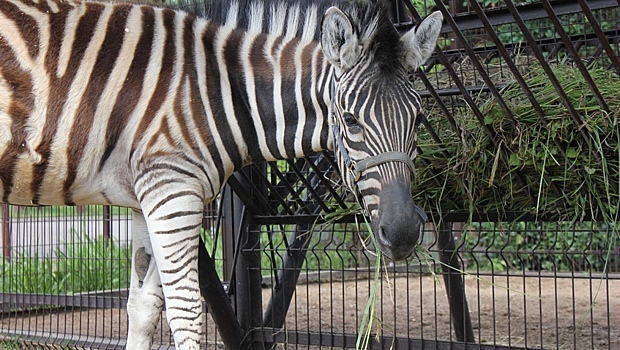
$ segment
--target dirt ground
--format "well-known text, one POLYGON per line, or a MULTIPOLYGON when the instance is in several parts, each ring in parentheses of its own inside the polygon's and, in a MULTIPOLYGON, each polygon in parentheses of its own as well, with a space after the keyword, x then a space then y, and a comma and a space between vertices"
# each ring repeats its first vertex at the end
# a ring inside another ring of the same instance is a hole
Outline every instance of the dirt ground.
MULTIPOLYGON (((477 278, 470 276, 466 278, 466 291, 476 339, 482 343, 508 345, 520 347, 552 349, 620 349, 620 279, 594 279, 577 276, 573 278, 531 276, 527 277, 488 276, 477 278)), ((377 292, 376 315, 373 332, 381 331, 384 335, 437 340, 455 340, 443 283, 430 275, 411 275, 383 279, 377 292)), ((372 284, 370 280, 326 282, 299 285, 289 310, 286 328, 303 332, 357 333, 372 284)), ((78 334, 89 337, 123 339, 126 333, 126 310, 110 309, 91 309, 82 311, 54 312, 32 311, 28 313, 0 315, 2 333, 31 329, 49 333, 78 334)), ((213 324, 208 321, 208 349, 220 348, 213 324)), ((161 321, 163 330, 158 333, 155 343, 170 344, 165 322, 161 321)), ((278 349, 316 349, 317 347, 298 346, 283 344, 278 349)), ((264 305, 268 302, 270 289, 263 289, 264 305)))

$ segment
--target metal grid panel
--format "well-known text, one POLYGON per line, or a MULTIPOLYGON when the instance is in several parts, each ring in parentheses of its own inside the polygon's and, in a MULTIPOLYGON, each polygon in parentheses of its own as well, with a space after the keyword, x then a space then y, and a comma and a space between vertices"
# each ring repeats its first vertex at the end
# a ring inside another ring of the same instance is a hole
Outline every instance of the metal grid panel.
MULTIPOLYGON (((0 268, 0 348, 14 346, 21 343, 37 348, 50 344, 62 345, 71 348, 123 349, 127 332, 127 314, 125 308, 127 303, 131 258, 130 244, 131 236, 131 210, 125 208, 96 206, 39 208, 12 206, 2 204, 2 238, 0 268)), ((163 311, 155 340, 156 347, 169 348, 173 343, 163 311)), ((204 222, 205 232, 210 233, 217 224, 217 207, 214 203, 205 213, 204 222)), ((209 318, 207 325, 207 341, 213 344, 221 343, 215 325, 209 318)), ((221 253, 218 260, 221 266, 221 253)))
MULTIPOLYGON (((584 225, 523 222, 506 223, 475 223, 453 227, 465 272, 465 285, 476 338, 480 343, 524 348, 616 349, 620 344, 620 335, 613 326, 620 321, 620 314, 615 302, 620 296, 620 275, 619 246, 614 247, 612 231, 593 222, 584 225), (603 261, 609 262, 604 273, 603 261)), ((440 348, 444 344, 457 344, 439 264, 436 257, 439 253, 432 224, 426 226, 425 244, 427 248, 406 264, 381 266, 380 275, 375 282, 375 255, 361 244, 368 238, 365 226, 352 223, 332 223, 315 227, 308 244, 297 288, 283 326, 299 343, 279 338, 280 347, 301 349, 354 347, 370 291, 377 285, 377 300, 373 333, 381 330, 381 342, 416 345, 423 340, 440 348)), ((97 348, 122 348, 126 330, 125 295, 100 291, 95 293, 71 295, 52 300, 54 294, 38 293, 20 299, 9 293, 3 293, 2 334, 33 339, 38 344, 88 345, 97 348)), ((282 261, 293 254, 291 238, 296 228, 292 225, 265 225, 251 235, 260 235, 262 244, 254 249, 245 249, 241 254, 259 254, 262 262, 260 273, 263 277, 262 312, 267 310, 272 291, 283 288, 285 281, 276 277, 282 261)), ((165 322, 161 322, 163 330, 155 341, 167 348, 171 344, 165 322)), ((209 348, 218 346, 214 325, 209 321, 209 348)), ((271 339, 270 328, 254 330, 256 338, 271 339)), ((82 261, 87 265, 97 261, 82 261)), ((122 221, 114 218, 115 225, 122 221)))
MULTIPOLYGON (((522 348, 614 349, 620 345, 620 335, 613 327, 620 319, 616 303, 620 279, 617 248, 612 230, 593 223, 583 225, 527 222, 496 223, 478 222, 467 225, 453 224, 452 233, 459 237, 457 243, 465 273, 465 286, 476 340, 482 344, 522 348)), ((375 255, 361 244, 368 238, 363 225, 350 224, 326 224, 315 229, 310 240, 296 290, 282 330, 275 330, 276 338, 283 348, 313 349, 317 346, 354 348, 371 291, 377 286, 377 298, 371 341, 378 333, 380 343, 389 345, 392 341, 413 346, 418 339, 432 341, 440 348, 444 344, 457 344, 445 292, 433 225, 427 225, 425 234, 426 250, 420 252, 405 265, 380 265, 380 275, 375 275, 375 255), (287 342, 286 333, 301 343, 287 342)), ((264 284, 263 308, 272 294, 285 287, 287 282, 280 279, 282 262, 295 253, 285 245, 291 244, 297 230, 293 225, 281 226, 261 226, 262 246, 257 250, 244 250, 242 254, 260 253, 262 260, 261 274, 264 284)), ((272 329, 262 329, 261 337, 270 338, 272 329)))
POLYGON ((126 303, 126 289, 128 285, 129 249, 128 251, 130 212, 126 209, 114 209, 92 206, 71 208, 67 207, 32 208, 2 205, 3 258, 0 264, 3 274, 1 280, 2 289, 1 312, 2 333, 36 338, 37 342, 44 343, 58 336, 79 339, 90 337, 95 341, 105 338, 117 338, 125 332, 120 325, 126 321, 120 310, 126 303))

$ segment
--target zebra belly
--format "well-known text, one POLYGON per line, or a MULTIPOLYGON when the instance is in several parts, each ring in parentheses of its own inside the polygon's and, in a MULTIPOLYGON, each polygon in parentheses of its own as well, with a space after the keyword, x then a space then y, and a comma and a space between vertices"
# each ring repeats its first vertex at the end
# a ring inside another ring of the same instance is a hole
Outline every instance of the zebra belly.
POLYGON ((6 169, 7 165, 0 162, 0 172, 2 172, 2 201, 10 204, 31 206, 36 205, 114 205, 130 207, 137 207, 138 203, 133 192, 133 188, 127 178, 127 173, 117 169, 105 169, 99 172, 89 172, 81 173, 68 189, 64 189, 67 178, 65 167, 60 164, 49 164, 45 169, 42 179, 36 179, 37 165, 44 161, 30 154, 22 153, 14 163, 11 181, 7 181, 6 169), (66 200, 70 198, 70 203, 66 200))

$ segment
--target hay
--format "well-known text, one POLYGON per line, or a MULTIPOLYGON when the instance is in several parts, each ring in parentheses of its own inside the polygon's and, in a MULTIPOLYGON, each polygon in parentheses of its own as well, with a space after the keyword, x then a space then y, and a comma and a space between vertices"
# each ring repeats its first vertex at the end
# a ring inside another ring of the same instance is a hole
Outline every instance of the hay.
POLYGON ((601 107, 578 69, 570 65, 557 65, 552 68, 572 104, 584 122, 578 126, 574 123, 568 108, 561 101, 550 80, 541 67, 531 67, 524 75, 526 82, 544 112, 544 121, 540 118, 530 101, 516 82, 508 83, 501 91, 501 95, 514 116, 514 122, 504 114, 497 101, 489 96, 478 96, 477 103, 484 116, 484 123, 480 122, 467 107, 457 107, 454 117, 459 130, 454 129, 439 111, 426 114, 430 125, 440 136, 443 144, 437 144, 424 127, 420 127, 418 144, 421 152, 417 160, 418 176, 414 184, 414 198, 426 209, 434 212, 457 211, 501 213, 512 211, 536 212, 540 214, 557 213, 570 220, 591 216, 609 219, 617 217, 620 190, 618 186, 620 153, 618 147, 620 132, 618 117, 620 110, 620 76, 604 69, 591 69, 590 73, 609 108, 608 112, 601 107), (494 143, 485 128, 492 130, 495 138, 494 143))

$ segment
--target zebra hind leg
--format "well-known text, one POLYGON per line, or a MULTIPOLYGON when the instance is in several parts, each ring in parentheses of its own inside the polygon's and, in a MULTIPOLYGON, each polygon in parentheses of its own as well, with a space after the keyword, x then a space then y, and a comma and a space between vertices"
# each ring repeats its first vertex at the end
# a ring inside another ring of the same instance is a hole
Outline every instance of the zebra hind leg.
POLYGON ((166 306, 166 315, 177 349, 198 349, 204 334, 205 318, 202 307, 198 273, 199 234, 202 223, 204 204, 201 188, 193 179, 179 179, 179 173, 174 173, 170 175, 173 181, 158 181, 153 187, 146 184, 137 187, 137 192, 149 231, 149 235, 152 246, 153 257, 157 264, 166 306))
POLYGON ((145 219, 139 211, 134 210, 132 222, 132 258, 131 279, 127 309, 129 318, 128 333, 126 349, 146 350, 150 348, 155 330, 160 318, 164 300, 159 275, 155 261, 152 257, 153 253, 145 219))

